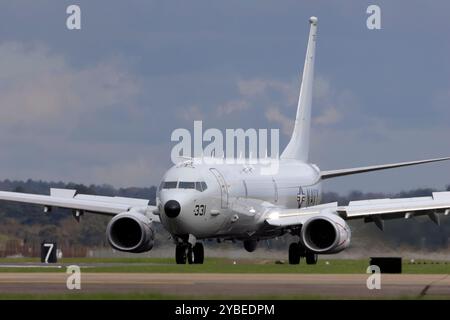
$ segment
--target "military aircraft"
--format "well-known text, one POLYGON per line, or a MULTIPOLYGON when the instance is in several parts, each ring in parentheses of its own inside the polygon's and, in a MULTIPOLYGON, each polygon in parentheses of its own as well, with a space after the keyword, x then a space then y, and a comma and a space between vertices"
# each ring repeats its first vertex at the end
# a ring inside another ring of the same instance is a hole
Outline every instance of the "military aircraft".
POLYGON ((106 235, 111 247, 121 251, 139 253, 151 250, 154 244, 155 222, 160 222, 171 235, 176 245, 175 256, 177 264, 194 263, 204 263, 204 247, 201 240, 209 239, 242 241, 245 249, 250 252, 256 249, 258 241, 277 237, 289 233, 298 237, 298 241, 291 243, 289 247, 289 263, 298 264, 303 257, 308 265, 317 263, 318 254, 330 254, 340 252, 350 245, 351 231, 347 221, 353 219, 362 219, 366 222, 373 222, 382 230, 385 220, 400 218, 407 219, 414 216, 427 215, 438 225, 440 214, 448 215, 450 211, 450 192, 435 192, 429 197, 351 201, 348 205, 340 206, 336 203, 320 204, 321 182, 325 179, 366 172, 446 160, 450 157, 337 170, 321 171, 317 165, 308 162, 309 142, 315 51, 318 19, 311 16, 309 36, 296 117, 292 137, 279 158, 277 170, 271 174, 262 173, 263 164, 232 163, 189 158, 176 164, 165 173, 157 193, 156 206, 148 205, 150 200, 118 197, 112 197, 78 194, 76 190, 62 189, 50 189, 50 195, 40 195, 12 192, 0 192, 0 200, 42 205, 47 213, 54 207, 71 209, 77 221, 85 212, 113 216, 107 225, 106 235))

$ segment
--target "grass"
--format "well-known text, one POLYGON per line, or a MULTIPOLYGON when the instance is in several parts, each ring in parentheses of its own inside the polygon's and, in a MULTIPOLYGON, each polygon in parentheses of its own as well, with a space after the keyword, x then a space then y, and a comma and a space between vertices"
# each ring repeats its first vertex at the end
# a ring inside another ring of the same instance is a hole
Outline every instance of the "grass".
MULTIPOLYGON (((292 273, 315 274, 365 274, 369 261, 365 259, 355 260, 344 259, 340 260, 319 260, 318 265, 306 265, 304 262, 299 265, 279 264, 275 264, 274 261, 260 260, 237 260, 235 265, 231 259, 217 258, 208 258, 203 265, 176 265, 171 258, 110 258, 106 259, 92 258, 65 258, 60 260, 60 263, 67 264, 79 264, 81 265, 93 263, 95 265, 83 268, 85 272, 152 273, 292 273)), ((450 262, 424 260, 420 260, 413 264, 407 263, 403 263, 403 274, 450 274, 450 262)), ((31 266, 18 268, 14 267, 1 267, 0 272, 66 272, 66 267, 58 268, 54 267, 40 268, 31 266)), ((39 263, 40 260, 35 258, 10 258, 8 259, 0 259, 0 263, 5 263, 18 264, 30 262, 39 263)))
MULTIPOLYGON (((173 263, 173 258, 144 258, 140 257, 132 258, 97 258, 84 257, 80 258, 64 258, 57 261, 60 263, 121 263, 131 263, 129 264, 136 263, 173 263)), ((17 264, 26 262, 39 263, 41 258, 30 258, 26 257, 24 258, 0 258, 0 263, 9 263, 13 264, 17 263, 17 264)))

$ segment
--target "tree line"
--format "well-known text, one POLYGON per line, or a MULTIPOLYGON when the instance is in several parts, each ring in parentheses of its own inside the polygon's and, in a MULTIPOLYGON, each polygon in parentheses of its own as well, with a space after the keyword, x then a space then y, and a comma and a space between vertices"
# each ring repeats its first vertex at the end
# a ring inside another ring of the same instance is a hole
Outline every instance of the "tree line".
MULTIPOLYGON (((44 213, 42 206, 28 205, 0 201, 0 243, 13 239, 28 242, 39 243, 43 240, 53 240, 65 245, 79 245, 96 247, 101 246, 107 246, 105 235, 106 226, 110 218, 106 216, 87 214, 83 216, 81 222, 77 223, 69 210, 55 209, 48 213, 44 213)), ((419 217, 406 221, 401 219, 386 221, 384 232, 378 230, 373 223, 366 224, 360 221, 351 221, 353 236, 353 243, 388 243, 392 246, 409 246, 424 249, 432 249, 447 248, 449 244, 450 232, 450 217, 442 217, 440 228, 425 217, 419 217)), ((71 183, 38 181, 31 180, 23 181, 0 180, 0 190, 41 194, 49 194, 50 187, 76 189, 79 193, 97 195, 131 197, 149 199, 151 204, 155 203, 157 189, 155 186, 145 187, 115 188, 109 185, 87 185, 71 183)), ((344 195, 333 192, 325 192, 322 197, 322 203, 338 201, 339 205, 346 205, 349 201, 367 199, 429 196, 436 190, 429 188, 420 188, 392 194, 354 191, 344 195)), ((268 242, 269 247, 276 248, 285 248, 286 242, 290 242, 290 236, 268 242)), ((158 225, 156 243, 167 243, 168 234, 158 225)), ((446 190, 450 191, 450 185, 446 190)))

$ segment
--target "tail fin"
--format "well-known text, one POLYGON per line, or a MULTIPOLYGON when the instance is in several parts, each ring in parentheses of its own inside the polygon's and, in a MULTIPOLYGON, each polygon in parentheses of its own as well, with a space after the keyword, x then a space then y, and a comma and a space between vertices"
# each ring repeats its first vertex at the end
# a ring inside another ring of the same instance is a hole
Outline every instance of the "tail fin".
POLYGON ((294 159, 306 162, 308 161, 310 128, 313 80, 314 72, 315 49, 318 19, 314 17, 309 18, 310 26, 310 31, 301 85, 300 90, 297 113, 293 133, 290 141, 281 155, 281 158, 286 159, 294 159))

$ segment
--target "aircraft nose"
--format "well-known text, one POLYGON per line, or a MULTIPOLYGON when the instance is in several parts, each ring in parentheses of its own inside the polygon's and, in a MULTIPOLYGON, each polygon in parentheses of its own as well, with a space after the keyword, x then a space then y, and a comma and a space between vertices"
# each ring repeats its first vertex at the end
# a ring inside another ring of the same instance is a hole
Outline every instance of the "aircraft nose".
POLYGON ((165 203, 164 208, 165 214, 170 218, 174 218, 178 216, 181 210, 181 207, 179 202, 175 200, 170 200, 165 203))

